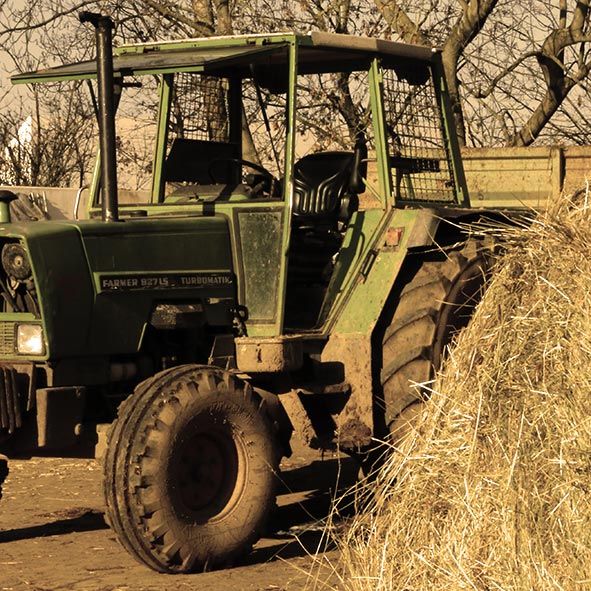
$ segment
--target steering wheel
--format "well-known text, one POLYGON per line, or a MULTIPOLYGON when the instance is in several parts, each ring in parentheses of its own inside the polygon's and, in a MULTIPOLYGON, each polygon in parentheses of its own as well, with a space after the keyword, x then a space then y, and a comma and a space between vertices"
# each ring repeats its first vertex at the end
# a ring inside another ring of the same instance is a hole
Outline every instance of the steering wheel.
POLYGON ((219 182, 215 175, 214 170, 216 166, 225 163, 230 163, 235 164, 241 167, 245 166, 254 170, 264 177, 263 179, 253 179, 246 183, 250 188, 249 196, 253 198, 258 196, 261 193, 266 193, 270 196, 274 195, 279 184, 279 181, 267 169, 260 165, 241 158, 218 158, 213 160, 209 163, 208 170, 208 174, 212 182, 216 184, 219 182))

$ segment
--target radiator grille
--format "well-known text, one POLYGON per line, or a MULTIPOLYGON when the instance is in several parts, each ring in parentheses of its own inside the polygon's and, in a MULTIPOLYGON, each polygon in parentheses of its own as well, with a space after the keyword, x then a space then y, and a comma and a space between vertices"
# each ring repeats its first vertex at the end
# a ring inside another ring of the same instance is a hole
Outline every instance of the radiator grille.
POLYGON ((0 322, 0 355, 8 355, 12 356, 15 352, 15 322, 0 322))

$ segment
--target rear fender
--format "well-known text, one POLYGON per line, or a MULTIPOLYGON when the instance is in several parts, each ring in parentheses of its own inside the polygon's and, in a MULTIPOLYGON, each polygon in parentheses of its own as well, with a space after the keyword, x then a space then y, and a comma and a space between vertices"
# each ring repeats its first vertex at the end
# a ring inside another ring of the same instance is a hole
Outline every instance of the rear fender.
MULTIPOLYGON (((374 395, 380 391, 378 361, 381 344, 374 340, 375 329, 392 295, 407 280, 402 275, 407 256, 412 252, 441 245, 451 244, 465 237, 463 225, 488 216, 486 212, 445 208, 447 209, 394 209, 387 225, 367 253, 354 280, 354 285, 339 312, 335 325, 322 352, 321 359, 323 363, 340 362, 344 367, 346 383, 350 386, 350 395, 344 407, 335 419, 337 437, 349 445, 360 446, 369 444, 376 430, 375 418, 380 414, 373 412, 378 401, 374 395)), ((502 215, 494 211, 490 216, 498 219, 502 215)))

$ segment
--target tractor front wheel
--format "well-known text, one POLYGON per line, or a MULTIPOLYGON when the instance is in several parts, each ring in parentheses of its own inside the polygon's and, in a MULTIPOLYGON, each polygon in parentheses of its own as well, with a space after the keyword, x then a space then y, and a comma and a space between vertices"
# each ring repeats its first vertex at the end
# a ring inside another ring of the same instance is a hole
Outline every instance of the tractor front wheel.
POLYGON ((1 487, 9 473, 8 464, 8 458, 4 455, 0 453, 0 500, 2 497, 2 489, 1 487))
POLYGON ((260 399, 248 385, 227 372, 207 366, 182 366, 165 371, 139 385, 134 394, 124 402, 111 431, 105 465, 105 495, 108 519, 123 546, 140 561, 160 572, 181 573, 207 570, 229 564, 240 555, 248 551, 256 540, 275 502, 276 471, 280 459, 271 424, 260 399))

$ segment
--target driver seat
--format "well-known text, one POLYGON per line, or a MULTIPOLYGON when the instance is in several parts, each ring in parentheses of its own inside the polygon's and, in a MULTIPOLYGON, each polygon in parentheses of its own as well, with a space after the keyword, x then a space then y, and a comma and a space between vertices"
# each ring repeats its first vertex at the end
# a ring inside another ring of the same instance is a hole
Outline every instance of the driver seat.
POLYGON ((358 194, 364 190, 363 179, 366 175, 367 163, 367 147, 364 141, 358 141, 353 152, 332 151, 309 154, 298 161, 294 167, 294 198, 293 213, 295 225, 300 226, 336 226, 338 222, 346 223, 358 206, 358 194))
POLYGON ((332 151, 315 153, 305 156, 294 165, 294 195, 292 229, 289 256, 285 317, 285 326, 292 330, 311 329, 319 322, 319 315, 334 269, 335 261, 343 241, 344 231, 359 203, 358 194, 364 191, 365 185, 363 179, 367 173, 367 148, 365 142, 359 141, 353 152, 332 151))

